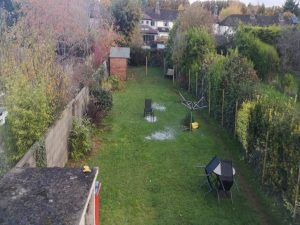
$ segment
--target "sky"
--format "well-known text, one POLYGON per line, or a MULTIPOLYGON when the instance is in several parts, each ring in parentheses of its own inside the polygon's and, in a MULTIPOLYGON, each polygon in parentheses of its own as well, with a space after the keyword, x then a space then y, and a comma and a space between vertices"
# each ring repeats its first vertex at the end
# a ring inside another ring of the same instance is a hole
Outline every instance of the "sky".
MULTIPOLYGON (((254 5, 260 4, 264 3, 266 7, 275 6, 282 6, 284 4, 285 0, 239 0, 242 2, 247 4, 250 3, 254 5)), ((200 0, 190 0, 191 4, 192 3, 196 1, 202 1, 200 0)))

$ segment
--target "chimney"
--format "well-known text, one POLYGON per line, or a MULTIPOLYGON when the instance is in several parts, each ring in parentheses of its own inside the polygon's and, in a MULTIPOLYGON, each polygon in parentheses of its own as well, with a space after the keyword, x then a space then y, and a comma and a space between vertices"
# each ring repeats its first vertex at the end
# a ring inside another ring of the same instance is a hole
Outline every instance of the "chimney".
POLYGON ((161 15, 160 14, 160 9, 159 0, 157 0, 155 10, 155 14, 161 15))

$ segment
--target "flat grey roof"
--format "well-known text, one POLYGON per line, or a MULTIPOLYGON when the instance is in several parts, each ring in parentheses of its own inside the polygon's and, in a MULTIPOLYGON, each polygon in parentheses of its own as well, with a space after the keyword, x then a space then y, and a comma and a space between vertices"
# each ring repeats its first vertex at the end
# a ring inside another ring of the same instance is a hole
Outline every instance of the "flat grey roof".
POLYGON ((4 178, 0 180, 0 224, 28 225, 47 224, 55 224, 74 225, 79 223, 90 192, 91 186, 98 172, 98 168, 94 168, 91 173, 83 173, 82 169, 76 168, 20 168, 7 173, 4 178))
POLYGON ((110 58, 128 58, 126 59, 130 58, 130 48, 124 47, 112 47, 110 50, 110 58))

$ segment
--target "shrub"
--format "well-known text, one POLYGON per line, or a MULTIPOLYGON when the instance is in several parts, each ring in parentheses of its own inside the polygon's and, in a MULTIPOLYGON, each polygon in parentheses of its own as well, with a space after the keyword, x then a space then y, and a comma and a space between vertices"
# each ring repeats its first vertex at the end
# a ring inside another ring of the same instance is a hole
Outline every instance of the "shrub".
POLYGON ((286 73, 283 77, 281 81, 282 88, 284 93, 290 95, 295 95, 297 92, 297 83, 294 77, 291 73, 286 73))
POLYGON ((283 30, 280 26, 270 26, 266 27, 252 26, 241 26, 240 28, 241 32, 248 33, 249 33, 260 39, 262 41, 266 43, 271 45, 275 45, 282 34, 283 30))
POLYGON ((100 88, 95 88, 90 91, 90 94, 94 97, 93 101, 97 108, 102 111, 107 111, 111 110, 113 103, 112 95, 111 91, 102 89, 100 88))
POLYGON ((274 190, 279 190, 289 202, 294 202, 295 198, 295 188, 297 183, 297 179, 299 162, 298 163, 300 148, 300 119, 297 114, 297 110, 294 103, 290 98, 271 88, 264 85, 260 90, 260 94, 255 101, 244 103, 238 113, 237 124, 237 134, 246 152, 247 158, 260 175, 261 173, 264 160, 265 150, 267 156, 266 160, 265 181, 274 190))
POLYGON ((241 54, 250 59, 254 63, 254 67, 258 74, 260 79, 264 81, 269 81, 273 80, 275 76, 278 71, 279 65, 279 57, 277 52, 274 47, 263 42, 251 34, 239 31, 236 36, 235 44, 241 54))
POLYGON ((69 143, 70 157, 75 160, 79 160, 80 159, 91 151, 92 144, 91 139, 91 124, 89 120, 85 119, 76 119, 73 121, 72 128, 69 138, 69 143))
POLYGON ((149 60, 150 52, 150 50, 139 48, 141 47, 132 47, 130 50, 130 58, 129 62, 131 66, 138 66, 145 65, 146 56, 147 56, 149 60))
POLYGON ((210 89, 210 95, 211 111, 213 115, 216 119, 220 121, 222 116, 222 107, 223 89, 224 91, 224 110, 223 115, 224 121, 224 127, 231 132, 234 132, 236 100, 240 106, 243 101, 252 99, 255 93, 255 87, 257 83, 258 79, 252 63, 245 58, 241 56, 236 52, 231 52, 227 57, 217 56, 209 67, 208 69, 207 78, 209 83, 210 89))

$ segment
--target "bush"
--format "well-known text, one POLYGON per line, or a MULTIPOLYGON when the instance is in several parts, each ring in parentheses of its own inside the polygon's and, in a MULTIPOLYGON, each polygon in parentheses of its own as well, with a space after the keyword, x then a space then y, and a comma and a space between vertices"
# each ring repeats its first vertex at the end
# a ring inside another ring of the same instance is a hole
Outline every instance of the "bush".
POLYGON ((89 120, 85 119, 75 119, 72 125, 72 129, 70 133, 69 140, 70 157, 75 160, 79 160, 80 159, 85 155, 89 153, 90 153, 92 145, 91 138, 91 124, 89 120))
POLYGON ((146 56, 148 61, 148 66, 163 66, 164 54, 164 50, 156 49, 144 49, 137 47, 132 47, 130 53, 130 62, 129 60, 130 65, 135 66, 144 66, 146 63, 146 56))
POLYGON ((248 33, 249 33, 260 39, 262 41, 266 43, 271 45, 275 45, 282 34, 283 30, 280 26, 270 26, 266 27, 252 26, 241 26, 240 28, 241 32, 248 33))
POLYGON ((254 97, 256 86, 258 79, 252 63, 245 58, 241 56, 236 52, 232 52, 226 57, 221 56, 217 56, 214 60, 212 64, 208 67, 207 78, 209 84, 206 86, 210 86, 210 97, 211 113, 219 122, 222 117, 222 107, 223 89, 224 91, 224 112, 223 116, 224 120, 224 127, 228 130, 233 133, 234 129, 235 120, 235 116, 236 100, 240 106, 243 101, 250 100, 254 97))
POLYGON ((105 112, 111 110, 113 103, 112 95, 111 91, 102 89, 100 88, 95 88, 90 91, 90 94, 94 97, 93 100, 93 101, 96 106, 100 111, 104 111, 105 112))
POLYGON ((237 132, 238 137, 242 144, 246 152, 246 157, 259 174, 261 174, 264 158, 265 151, 267 151, 267 155, 265 177, 265 182, 275 190, 279 190, 289 202, 294 202, 295 198, 295 189, 297 182, 298 168, 299 164, 300 140, 300 119, 297 114, 297 110, 294 103, 290 98, 285 96, 271 88, 262 85, 260 94, 255 101, 244 103, 238 114, 237 123, 238 127, 237 132))
POLYGON ((297 94, 298 89, 296 80, 295 80, 294 76, 290 73, 286 73, 283 77, 281 81, 282 89, 284 93, 289 95, 293 95, 297 94))
POLYGON ((260 79, 264 81, 272 81, 275 77, 278 71, 279 65, 279 57, 276 49, 272 46, 263 42, 259 39, 252 35, 252 34, 239 31, 236 36, 235 44, 239 51, 242 55, 248 58, 254 63, 254 67, 258 74, 260 79))

